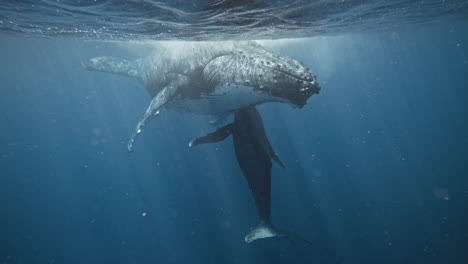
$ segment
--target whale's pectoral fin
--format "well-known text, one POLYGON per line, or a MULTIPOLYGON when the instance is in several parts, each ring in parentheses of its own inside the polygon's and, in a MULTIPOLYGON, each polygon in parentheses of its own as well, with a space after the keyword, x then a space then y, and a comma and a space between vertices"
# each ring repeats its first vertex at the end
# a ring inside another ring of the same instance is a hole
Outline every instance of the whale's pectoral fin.
POLYGON ((187 78, 182 75, 175 79, 169 85, 165 87, 153 98, 144 115, 141 121, 137 125, 135 131, 132 135, 129 141, 128 146, 128 150, 130 153, 133 149, 133 146, 136 139, 137 135, 141 133, 143 127, 151 121, 154 117, 159 115, 159 111, 176 95, 180 87, 187 84, 187 78))
POLYGON ((196 145, 202 144, 218 142, 223 140, 231 134, 232 134, 234 124, 229 124, 225 126, 220 128, 214 132, 211 133, 205 136, 193 140, 189 143, 189 147, 198 146, 196 145))

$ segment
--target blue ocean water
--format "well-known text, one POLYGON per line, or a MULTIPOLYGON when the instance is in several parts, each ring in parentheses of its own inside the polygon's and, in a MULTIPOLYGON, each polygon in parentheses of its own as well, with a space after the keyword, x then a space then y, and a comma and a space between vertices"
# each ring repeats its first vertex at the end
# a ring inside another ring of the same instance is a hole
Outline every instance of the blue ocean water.
POLYGON ((235 158, 231 140, 190 149, 187 142, 212 130, 207 117, 164 112, 145 129, 132 153, 126 151, 127 140, 151 99, 136 80, 114 75, 85 71, 81 64, 93 56, 112 55, 130 59, 146 54, 145 43, 99 41, 79 38, 36 37, 0 32, 0 213, 0 263, 468 263, 468 138, 468 29, 466 21, 446 19, 435 23, 382 30, 320 35, 309 38, 259 41, 279 53, 304 61, 317 76, 322 88, 321 93, 310 98, 303 110, 280 104, 266 104, 259 106, 270 141, 286 165, 286 170, 274 165, 272 175, 272 221, 278 226, 313 241, 313 245, 282 239, 268 239, 246 244, 243 237, 258 221, 253 200, 235 158))

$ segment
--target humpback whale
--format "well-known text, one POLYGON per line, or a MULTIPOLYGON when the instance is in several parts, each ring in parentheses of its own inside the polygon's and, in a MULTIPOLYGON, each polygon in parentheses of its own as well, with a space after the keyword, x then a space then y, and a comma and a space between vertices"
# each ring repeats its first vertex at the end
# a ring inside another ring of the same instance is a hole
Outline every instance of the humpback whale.
POLYGON ((174 110, 196 114, 221 115, 232 113, 237 109, 267 102, 277 102, 286 103, 299 107, 303 107, 311 95, 319 93, 320 88, 315 75, 301 63, 289 57, 281 56, 274 52, 263 47, 255 42, 189 42, 159 43, 149 56, 133 61, 129 61, 112 57, 93 57, 83 64, 84 68, 91 71, 107 72, 136 78, 142 83, 152 98, 151 102, 130 139, 128 145, 128 150, 132 151, 136 137, 148 123, 164 109, 174 110))
POLYGON ((235 110, 234 119, 233 123, 226 125, 207 135, 196 139, 190 142, 190 147, 208 143, 219 142, 232 135, 236 157, 242 172, 246 179, 256 205, 258 215, 260 219, 260 224, 245 236, 245 241, 249 243, 258 239, 273 237, 288 237, 297 238, 310 244, 310 242, 298 236, 289 234, 287 236, 284 231, 280 231, 272 225, 270 220, 271 200, 271 172, 272 164, 271 160, 273 160, 279 165, 284 168, 284 164, 272 147, 265 132, 262 119, 260 115, 254 106, 249 106, 235 110))

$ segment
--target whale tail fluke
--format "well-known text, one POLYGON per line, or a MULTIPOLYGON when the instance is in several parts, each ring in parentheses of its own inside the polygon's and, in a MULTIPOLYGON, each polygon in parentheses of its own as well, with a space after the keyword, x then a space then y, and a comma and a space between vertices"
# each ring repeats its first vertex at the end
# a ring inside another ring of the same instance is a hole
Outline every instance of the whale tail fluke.
POLYGON ((285 231, 278 229, 274 227, 270 224, 268 224, 262 221, 258 226, 247 234, 244 239, 247 243, 250 243, 254 241, 259 239, 270 238, 285 238, 293 242, 293 240, 298 240, 304 242, 308 244, 313 245, 314 244, 310 241, 304 238, 294 234, 289 233, 285 231))
POLYGON ((252 230, 245 236, 244 240, 248 243, 250 243, 256 240, 260 239, 278 237, 287 237, 287 235, 279 231, 270 224, 268 224, 262 221, 256 228, 252 230))
POLYGON ((141 79, 140 72, 141 64, 141 60, 131 61, 126 60, 113 57, 108 57, 102 56, 104 57, 97 57, 89 59, 89 61, 81 65, 87 70, 92 71, 105 72, 112 73, 124 76, 136 78, 140 80, 141 79))

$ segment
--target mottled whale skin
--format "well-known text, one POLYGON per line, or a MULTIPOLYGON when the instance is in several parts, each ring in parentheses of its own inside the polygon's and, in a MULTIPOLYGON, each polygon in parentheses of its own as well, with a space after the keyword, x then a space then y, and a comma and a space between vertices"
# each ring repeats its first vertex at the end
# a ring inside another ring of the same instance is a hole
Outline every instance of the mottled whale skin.
POLYGON ((130 140, 127 148, 131 151, 136 137, 141 131, 144 126, 164 108, 184 112, 198 114, 219 115, 229 113, 247 106, 253 106, 267 102, 276 102, 287 103, 300 107, 304 106, 311 95, 319 93, 320 88, 315 75, 301 63, 288 57, 282 56, 253 42, 183 42, 161 43, 157 44, 153 52, 144 58, 133 61, 129 61, 111 57, 96 57, 83 64, 86 70, 108 72, 136 78, 142 83, 152 98, 151 102, 130 140))
POLYGON ((310 242, 298 236, 290 234, 280 231, 271 224, 270 216, 271 208, 271 176, 272 160, 276 161, 277 164, 284 168, 284 164, 273 149, 266 134, 261 116, 254 106, 248 106, 235 111, 233 123, 226 125, 207 135, 194 140, 188 145, 191 147, 207 143, 220 142, 232 134, 236 157, 240 168, 247 181, 256 205, 258 215, 260 219, 260 224, 245 236, 245 241, 249 243, 258 239, 274 237, 282 237, 297 238, 310 244, 310 242))

